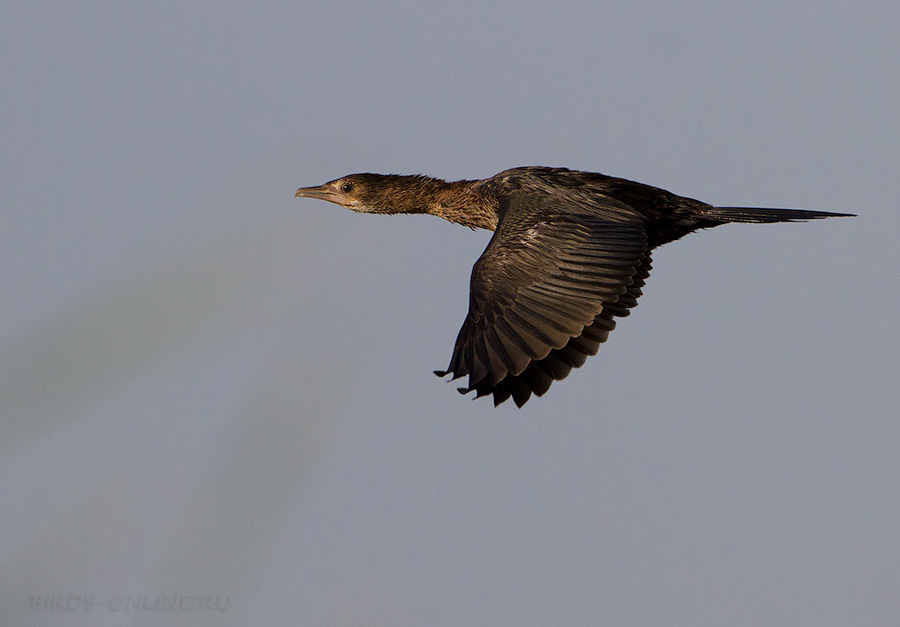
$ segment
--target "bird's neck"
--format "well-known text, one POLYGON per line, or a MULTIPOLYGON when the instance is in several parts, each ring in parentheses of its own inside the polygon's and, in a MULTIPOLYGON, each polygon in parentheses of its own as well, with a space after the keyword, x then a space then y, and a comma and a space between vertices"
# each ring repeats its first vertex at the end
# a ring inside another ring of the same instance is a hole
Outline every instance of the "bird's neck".
POLYGON ((424 206, 424 212, 464 226, 494 230, 498 220, 498 203, 492 195, 484 193, 479 180, 464 180, 448 182, 437 179, 428 179, 429 188, 424 206))
POLYGON ((450 182, 430 177, 385 175, 386 184, 381 201, 375 204, 373 211, 382 213, 430 214, 472 228, 495 229, 498 221, 498 201, 481 187, 482 181, 465 180, 450 182))

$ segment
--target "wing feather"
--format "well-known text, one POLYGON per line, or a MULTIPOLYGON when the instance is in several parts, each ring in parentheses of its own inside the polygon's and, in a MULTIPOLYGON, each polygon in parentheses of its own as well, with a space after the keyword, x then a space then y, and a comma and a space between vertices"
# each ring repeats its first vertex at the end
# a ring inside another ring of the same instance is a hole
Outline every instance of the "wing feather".
POLYGON ((534 394, 543 395, 554 381, 563 378, 597 352, 615 325, 614 317, 626 316, 636 304, 651 266, 643 219, 637 212, 630 218, 620 205, 605 206, 603 197, 573 200, 530 191, 511 194, 501 199, 501 219, 490 243, 472 270, 469 313, 459 333, 448 370, 436 374, 451 374, 456 378, 468 375, 468 386, 459 389, 462 393, 474 391, 476 398, 492 394, 496 405, 510 398, 520 407, 534 394))

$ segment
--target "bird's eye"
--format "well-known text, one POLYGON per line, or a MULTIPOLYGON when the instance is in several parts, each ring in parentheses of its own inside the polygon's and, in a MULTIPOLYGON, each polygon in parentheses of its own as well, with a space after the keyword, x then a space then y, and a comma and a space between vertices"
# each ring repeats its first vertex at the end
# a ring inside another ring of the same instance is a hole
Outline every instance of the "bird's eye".
POLYGON ((353 183, 349 182, 343 182, 340 187, 340 191, 343 193, 348 193, 352 192, 354 186, 353 183))

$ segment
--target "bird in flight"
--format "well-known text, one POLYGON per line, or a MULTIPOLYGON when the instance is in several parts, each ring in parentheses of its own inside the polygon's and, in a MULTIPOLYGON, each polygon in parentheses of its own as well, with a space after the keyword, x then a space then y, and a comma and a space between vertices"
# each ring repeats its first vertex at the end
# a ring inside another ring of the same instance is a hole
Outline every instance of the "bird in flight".
POLYGON ((492 395, 495 406, 511 397, 521 408, 533 394, 544 395, 553 381, 562 379, 596 353, 616 324, 616 318, 625 317, 636 304, 651 270, 651 250, 694 231, 733 222, 758 223, 801 221, 854 214, 773 208, 717 207, 651 186, 598 173, 546 167, 518 167, 482 180, 447 181, 419 175, 352 174, 318 186, 298 189, 295 196, 325 200, 358 212, 382 214, 425 213, 466 226, 495 232, 471 273, 469 310, 456 341, 449 367, 437 376, 468 377, 468 385, 458 389, 463 394, 474 391, 477 397, 492 395))

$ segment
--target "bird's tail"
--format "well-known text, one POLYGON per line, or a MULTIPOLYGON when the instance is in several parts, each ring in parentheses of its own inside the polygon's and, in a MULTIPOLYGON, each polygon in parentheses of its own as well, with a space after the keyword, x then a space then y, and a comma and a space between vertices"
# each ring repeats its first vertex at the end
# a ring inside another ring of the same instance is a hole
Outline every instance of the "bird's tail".
POLYGON ((703 217, 722 222, 765 223, 803 221, 833 217, 855 217, 856 214, 826 212, 822 211, 772 208, 725 207, 711 207, 702 212, 703 217))

